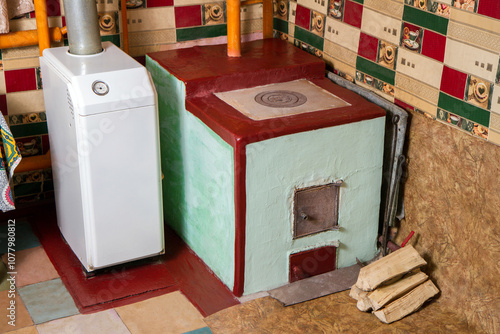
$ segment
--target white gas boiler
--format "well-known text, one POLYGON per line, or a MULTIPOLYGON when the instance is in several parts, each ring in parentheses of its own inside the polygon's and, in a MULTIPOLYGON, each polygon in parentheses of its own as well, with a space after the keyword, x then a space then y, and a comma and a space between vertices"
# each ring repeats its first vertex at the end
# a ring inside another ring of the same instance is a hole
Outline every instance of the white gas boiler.
POLYGON ((45 49, 40 60, 53 170, 58 225, 62 234, 87 271, 93 270, 164 253, 164 245, 158 117, 155 90, 148 72, 144 67, 111 43, 105 41, 102 52, 89 55, 70 54, 67 47, 45 49))

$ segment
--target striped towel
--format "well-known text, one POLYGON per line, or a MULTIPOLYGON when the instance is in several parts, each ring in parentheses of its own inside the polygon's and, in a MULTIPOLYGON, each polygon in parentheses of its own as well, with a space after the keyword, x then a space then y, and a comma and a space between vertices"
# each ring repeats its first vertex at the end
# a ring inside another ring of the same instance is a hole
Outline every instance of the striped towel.
POLYGON ((21 156, 11 132, 2 114, 0 118, 0 133, 3 146, 0 152, 1 163, 0 168, 0 209, 4 212, 15 209, 14 202, 11 191, 10 182, 15 169, 21 160, 21 156))

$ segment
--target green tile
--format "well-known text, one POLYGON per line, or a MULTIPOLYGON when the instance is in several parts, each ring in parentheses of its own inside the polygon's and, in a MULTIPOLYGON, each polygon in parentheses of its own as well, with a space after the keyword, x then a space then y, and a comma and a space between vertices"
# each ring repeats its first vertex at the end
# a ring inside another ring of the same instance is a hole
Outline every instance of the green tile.
POLYGON ((288 22, 277 18, 274 18, 273 21, 273 29, 276 30, 277 30, 286 34, 288 34, 288 26, 289 28, 288 22))
POLYGON ((54 189, 54 185, 52 181, 50 181, 44 180, 42 190, 44 192, 53 191, 54 189))
POLYGON ((0 48, 0 60, 2 60, 2 51, 0 48))
POLYGON ((350 1, 356 2, 362 4, 364 3, 364 0, 352 0, 350 1))
POLYGON ((441 91, 439 98, 438 107, 446 110, 452 113, 466 118, 477 123, 486 127, 489 127, 490 112, 481 108, 472 105, 464 101, 457 99, 446 94, 441 91))
POLYGON ((47 124, 46 122, 37 122, 35 123, 31 123, 12 126, 11 127, 11 131, 15 139, 16 138, 32 136, 47 134, 48 133, 47 124))
POLYGON ((403 16, 403 21, 405 21, 439 33, 446 35, 449 21, 447 18, 424 11, 408 5, 405 5, 403 16))
POLYGON ((120 35, 118 34, 116 35, 111 35, 101 36, 101 41, 109 41, 116 45, 116 46, 120 47, 120 35))
POLYGON ((176 29, 177 39, 178 42, 182 41, 197 40, 195 39, 209 38, 227 35, 227 26, 225 23, 220 25, 214 25, 194 27, 188 28, 176 29))
POLYGON ((356 67, 357 70, 363 72, 380 80, 391 85, 395 85, 395 71, 389 69, 385 67, 378 64, 372 62, 362 57, 358 56, 357 58, 356 67))
POLYGON ((79 313, 77 308, 71 296, 59 277, 53 280, 25 286, 18 289, 20 295, 34 323, 39 324, 52 320, 74 315, 79 313))
POLYGON ((299 40, 320 50, 321 51, 323 51, 323 47, 324 39, 321 37, 297 26, 296 25, 295 30, 294 37, 299 40))

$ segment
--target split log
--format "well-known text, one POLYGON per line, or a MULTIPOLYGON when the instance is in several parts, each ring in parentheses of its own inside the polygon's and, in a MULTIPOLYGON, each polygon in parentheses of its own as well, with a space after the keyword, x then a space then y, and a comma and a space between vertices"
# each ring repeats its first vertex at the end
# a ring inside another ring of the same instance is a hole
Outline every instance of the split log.
POLYGON ((361 268, 356 285, 360 289, 364 291, 372 291, 382 284, 398 276, 402 275, 427 264, 426 262, 411 245, 407 245, 407 246, 396 251, 362 268, 361 268))
POLYGON ((360 299, 359 298, 359 294, 363 291, 361 290, 355 285, 354 284, 351 288, 349 295, 352 298, 356 300, 360 299))
POLYGON ((372 306, 368 297, 368 292, 361 291, 358 298, 357 307, 360 311, 366 312, 371 310, 372 308, 372 306))
POLYGON ((375 311, 383 307, 383 306, 407 293, 417 286, 426 281, 428 277, 425 273, 420 271, 416 273, 406 277, 395 283, 390 285, 384 286, 379 287, 374 291, 368 294, 367 297, 374 311, 375 311))
POLYGON ((440 292, 430 279, 415 288, 407 294, 391 303, 384 308, 373 312, 374 315, 381 321, 388 324, 401 319, 417 310, 422 306, 424 302, 438 294, 440 292))

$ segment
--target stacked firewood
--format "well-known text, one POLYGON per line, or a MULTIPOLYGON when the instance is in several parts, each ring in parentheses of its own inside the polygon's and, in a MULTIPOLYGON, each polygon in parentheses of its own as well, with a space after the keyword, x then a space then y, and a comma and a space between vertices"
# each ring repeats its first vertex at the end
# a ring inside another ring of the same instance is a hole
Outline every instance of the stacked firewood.
POLYGON ((364 267, 360 271, 356 284, 351 287, 350 296, 358 301, 357 306, 360 311, 370 311, 380 320, 385 323, 391 323, 400 319, 419 309, 425 302, 439 293, 438 289, 428 277, 428 276, 419 269, 427 263, 410 244, 364 267))

